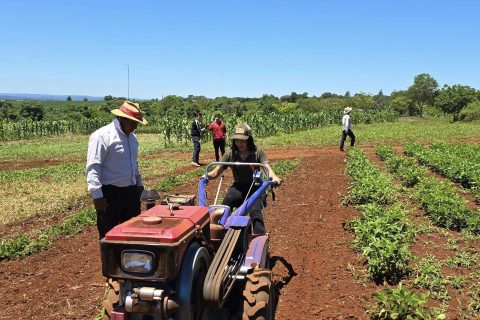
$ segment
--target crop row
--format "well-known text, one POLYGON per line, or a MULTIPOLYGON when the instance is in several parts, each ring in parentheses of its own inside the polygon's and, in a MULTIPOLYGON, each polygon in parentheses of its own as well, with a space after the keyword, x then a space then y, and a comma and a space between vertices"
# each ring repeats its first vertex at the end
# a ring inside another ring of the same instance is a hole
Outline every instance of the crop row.
POLYGON ((409 244, 413 237, 413 231, 406 218, 407 213, 400 205, 395 204, 398 194, 392 179, 386 174, 381 172, 368 158, 364 152, 356 149, 351 149, 348 154, 347 161, 347 173, 354 180, 346 199, 364 213, 350 223, 350 227, 355 235, 354 244, 360 251, 367 261, 369 274, 376 283, 386 281, 390 283, 398 283, 401 278, 408 273, 408 265, 412 255, 409 249, 409 244))
POLYGON ((422 144, 414 143, 407 145, 406 153, 415 157, 423 164, 427 165, 434 171, 439 173, 455 182, 459 183, 465 188, 470 190, 476 198, 480 200, 480 163, 477 162, 480 157, 480 146, 470 144, 456 145, 452 145, 442 142, 437 142, 432 144, 430 148, 425 148, 422 144))
MULTIPOLYGON (((376 147, 376 154, 383 160, 385 160, 385 165, 401 179, 405 186, 414 188, 413 195, 415 199, 425 211, 428 217, 438 226, 452 230, 458 231, 462 230, 476 234, 480 234, 480 211, 468 208, 463 197, 459 196, 455 187, 452 183, 441 180, 429 175, 427 170, 416 163, 415 159, 396 155, 392 147, 383 145, 376 147)), ((412 148, 416 148, 418 144, 407 144, 403 147, 406 153, 411 154, 412 148)))

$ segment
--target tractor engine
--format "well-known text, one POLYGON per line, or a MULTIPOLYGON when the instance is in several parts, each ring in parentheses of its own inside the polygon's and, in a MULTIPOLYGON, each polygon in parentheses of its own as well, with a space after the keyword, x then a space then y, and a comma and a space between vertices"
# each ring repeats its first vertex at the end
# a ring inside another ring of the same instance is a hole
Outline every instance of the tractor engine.
POLYGON ((111 320, 117 314, 119 319, 123 319, 123 315, 139 313, 157 314, 159 319, 166 319, 179 308, 182 303, 182 290, 179 286, 178 278, 189 279, 194 277, 188 268, 182 268, 185 259, 189 260, 196 259, 202 258, 200 262, 191 261, 188 263, 201 263, 203 269, 207 269, 210 261, 210 253, 206 248, 210 242, 209 208, 197 206, 187 206, 169 203, 168 205, 156 205, 137 216, 113 228, 106 235, 100 242, 103 275, 119 283, 118 302, 111 314, 111 320))

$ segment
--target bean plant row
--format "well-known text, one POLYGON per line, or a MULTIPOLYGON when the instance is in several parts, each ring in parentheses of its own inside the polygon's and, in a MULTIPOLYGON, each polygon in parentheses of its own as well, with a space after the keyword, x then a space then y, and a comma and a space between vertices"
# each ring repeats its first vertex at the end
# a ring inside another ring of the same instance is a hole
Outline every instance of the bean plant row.
POLYGON ((426 165, 436 172, 458 183, 471 192, 477 200, 480 200, 480 164, 477 159, 480 159, 480 146, 472 144, 464 144, 458 145, 448 144, 444 142, 434 142, 429 149, 420 144, 415 144, 408 150, 409 154, 415 156, 421 163, 426 165))
POLYGON ((353 182, 346 200, 359 208, 364 213, 349 224, 355 235, 355 245, 367 260, 367 269, 373 280, 377 283, 381 283, 385 281, 389 283, 397 283, 409 272, 409 262, 412 256, 408 246, 413 238, 413 231, 411 226, 406 218, 407 212, 402 206, 396 203, 398 196, 398 191, 390 176, 382 172, 370 161, 365 153, 356 149, 350 149, 347 158, 347 173, 352 178, 353 182))
MULTIPOLYGON (((405 186, 414 188, 413 195, 427 215, 437 226, 456 231, 463 231, 475 234, 480 234, 480 212, 476 209, 472 209, 467 206, 464 198, 458 195, 456 187, 450 182, 438 179, 428 174, 428 170, 418 165, 415 159, 396 155, 391 146, 378 146, 375 151, 380 158, 385 160, 385 165, 401 179, 405 186)), ((416 143, 409 143, 404 145, 404 152, 409 155, 415 154, 414 150, 418 150, 424 147, 416 143)))

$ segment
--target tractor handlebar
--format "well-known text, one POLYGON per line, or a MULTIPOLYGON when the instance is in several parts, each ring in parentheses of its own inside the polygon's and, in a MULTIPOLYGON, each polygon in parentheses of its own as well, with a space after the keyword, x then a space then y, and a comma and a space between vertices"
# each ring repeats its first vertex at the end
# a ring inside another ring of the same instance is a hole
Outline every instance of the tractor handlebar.
MULTIPOLYGON (((257 167, 261 168, 264 173, 266 177, 266 180, 270 180, 268 168, 263 164, 259 163, 253 163, 233 162, 212 162, 207 165, 205 169, 205 177, 209 176, 208 175, 209 169, 212 166, 246 166, 257 167)), ((208 180, 208 178, 205 179, 208 180)))

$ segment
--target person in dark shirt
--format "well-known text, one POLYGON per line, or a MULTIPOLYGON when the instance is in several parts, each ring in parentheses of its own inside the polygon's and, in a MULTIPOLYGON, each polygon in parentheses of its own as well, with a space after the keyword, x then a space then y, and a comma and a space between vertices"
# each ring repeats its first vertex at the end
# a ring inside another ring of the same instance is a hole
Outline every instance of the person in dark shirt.
MULTIPOLYGON (((238 124, 234 129, 232 148, 226 152, 222 158, 221 162, 231 162, 260 163, 265 165, 268 170, 270 178, 279 185, 283 182, 274 172, 271 167, 264 151, 254 143, 251 130, 249 126, 245 124, 238 124)), ((253 172, 251 166, 231 166, 234 180, 233 184, 228 190, 222 204, 232 208, 241 206, 246 197, 251 195, 257 190, 259 186, 252 185, 253 179, 253 172)), ((262 214, 263 202, 260 196, 253 204, 249 213, 253 226, 253 233, 256 235, 264 235, 266 231, 262 214)), ((207 173, 207 179, 212 180, 218 178, 229 166, 218 166, 207 173)))
POLYGON ((201 123, 201 118, 202 116, 200 112, 195 112, 194 117, 195 115, 195 118, 192 123, 191 130, 191 136, 194 146, 194 148, 192 156, 192 165, 198 167, 200 166, 199 159, 199 157, 201 149, 201 134, 205 129, 205 128, 201 123))
POLYGON ((225 146, 227 130, 225 124, 221 119, 220 113, 215 115, 215 120, 208 126, 208 130, 212 131, 214 151, 215 151, 215 158, 218 163, 220 156, 220 151, 222 156, 225 154, 225 146))

